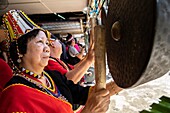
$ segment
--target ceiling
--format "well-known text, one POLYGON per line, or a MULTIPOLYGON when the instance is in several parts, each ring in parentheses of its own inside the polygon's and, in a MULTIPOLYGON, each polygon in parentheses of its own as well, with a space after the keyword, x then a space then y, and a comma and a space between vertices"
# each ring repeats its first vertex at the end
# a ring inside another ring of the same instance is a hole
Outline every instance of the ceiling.
MULTIPOLYGON (((38 14, 55 13, 72 12, 74 12, 83 11, 83 10, 87 5, 88 4, 88 0, 8 0, 9 5, 8 6, 5 10, 4 10, 0 12, 4 12, 11 9, 19 9, 23 11, 27 14, 38 14)), ((8 1, 6 0, 1 0, 0 2, 3 1, 8 1)))
MULTIPOLYGON (((54 33, 69 33, 67 32, 74 33, 81 33, 83 32, 82 25, 82 21, 84 18, 85 17, 82 11, 86 6, 87 8, 88 0, 8 0, 8 6, 7 8, 3 9, 0 10, 0 15, 2 15, 5 13, 9 10, 14 9, 19 9, 25 12, 35 23, 40 24, 45 28, 50 31, 54 33), (59 17, 59 15, 65 18, 66 19, 59 17)), ((7 0, 1 0, 0 2, 0 6, 2 4, 1 1, 2 1, 6 2, 7 0)))

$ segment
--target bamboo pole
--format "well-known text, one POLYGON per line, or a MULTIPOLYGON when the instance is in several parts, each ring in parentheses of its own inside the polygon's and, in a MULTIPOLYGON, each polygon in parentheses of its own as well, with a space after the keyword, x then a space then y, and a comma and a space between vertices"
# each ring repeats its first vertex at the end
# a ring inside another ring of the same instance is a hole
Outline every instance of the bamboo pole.
POLYGON ((106 67, 105 52, 106 51, 105 48, 105 31, 104 26, 100 25, 96 25, 98 26, 95 26, 94 31, 95 43, 94 47, 95 53, 95 73, 96 77, 95 75, 96 85, 96 90, 100 90, 101 89, 106 88, 106 67))
POLYGON ((94 29, 96 25, 96 18, 94 17, 92 18, 90 18, 91 31, 90 32, 90 47, 92 45, 95 39, 94 36, 94 29))

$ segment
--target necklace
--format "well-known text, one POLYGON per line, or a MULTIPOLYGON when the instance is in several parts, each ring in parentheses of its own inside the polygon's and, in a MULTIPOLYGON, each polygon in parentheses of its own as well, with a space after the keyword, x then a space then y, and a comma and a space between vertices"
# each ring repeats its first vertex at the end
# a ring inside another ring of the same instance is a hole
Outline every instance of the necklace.
POLYGON ((35 78, 41 79, 43 77, 43 73, 40 75, 34 73, 24 68, 22 68, 22 72, 34 77, 35 78))
MULTIPOLYGON (((43 84, 36 78, 37 76, 35 77, 31 75, 35 75, 36 74, 31 74, 34 72, 30 73, 31 72, 28 72, 30 70, 27 70, 27 74, 26 72, 25 74, 26 71, 20 72, 18 75, 18 73, 14 76, 19 76, 32 83, 38 87, 39 89, 40 87, 40 90, 47 93, 48 94, 53 96, 57 98, 68 102, 68 101, 60 92, 54 83, 51 77, 45 72, 43 72, 43 74, 48 80, 51 84, 50 86, 52 87, 48 87, 43 84), (29 75, 30 74, 30 77, 29 75)), ((26 70, 26 69, 21 68, 23 69, 21 70, 26 70)))

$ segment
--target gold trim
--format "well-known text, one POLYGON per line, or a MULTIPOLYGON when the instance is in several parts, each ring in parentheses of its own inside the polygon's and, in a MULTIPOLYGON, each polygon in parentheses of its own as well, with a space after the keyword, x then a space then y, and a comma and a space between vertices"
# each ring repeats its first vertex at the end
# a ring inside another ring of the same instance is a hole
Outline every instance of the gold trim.
POLYGON ((56 89, 55 86, 57 87, 54 82, 52 78, 51 78, 47 72, 43 71, 43 75, 44 73, 46 77, 47 75, 47 79, 48 78, 50 82, 53 87, 53 90, 51 86, 51 88, 48 88, 45 84, 44 86, 48 89, 54 92, 55 92, 56 89))

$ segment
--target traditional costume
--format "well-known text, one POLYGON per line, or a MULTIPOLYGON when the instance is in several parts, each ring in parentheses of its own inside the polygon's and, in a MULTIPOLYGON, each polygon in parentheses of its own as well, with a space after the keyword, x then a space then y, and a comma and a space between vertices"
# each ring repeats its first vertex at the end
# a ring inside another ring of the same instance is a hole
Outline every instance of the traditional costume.
MULTIPOLYGON (((85 104, 88 96, 90 86, 85 88, 75 84, 71 81, 67 80, 67 78, 58 72, 54 70, 52 70, 45 72, 44 71, 42 75, 37 75, 30 71, 23 68, 18 69, 14 64, 12 60, 9 61, 11 61, 11 65, 15 72, 13 77, 6 85, 5 90, 4 88, 0 97, 0 109, 1 113, 22 113, 20 112, 27 113, 71 113, 75 112, 72 109, 72 104, 85 104), (42 78, 40 77, 44 77, 46 81, 47 86, 43 85, 41 81, 37 79, 42 78)), ((12 10, 5 14, 3 19, 4 25, 8 30, 9 35, 8 38, 10 41, 17 40, 17 38, 29 30, 36 28, 40 28, 27 17, 22 11, 18 10, 12 10)))
POLYGON ((51 57, 50 58, 48 62, 48 64, 45 68, 45 70, 55 70, 59 72, 63 75, 64 75, 69 71, 75 68, 74 67, 74 66, 64 62, 62 60, 51 57))
POLYGON ((29 74, 32 73, 27 70, 21 75, 15 75, 8 83, 5 89, 4 89, 0 98, 0 109, 1 113, 22 112, 31 113, 35 112, 40 113, 73 113, 72 106, 73 103, 81 104, 84 105, 87 99, 89 91, 89 87, 84 88, 78 85, 76 85, 71 81, 67 81, 66 77, 55 71, 48 71, 49 74, 48 74, 44 72, 44 77, 48 78, 49 86, 50 87, 46 87, 34 76, 29 74))
MULTIPOLYGON (((50 58, 48 62, 48 65, 46 66, 44 70, 52 70, 53 71, 54 70, 59 72, 63 75, 65 76, 66 73, 75 68, 74 67, 74 66, 67 63, 59 59, 58 59, 51 57, 50 58)), ((86 82, 84 81, 85 77, 83 76, 80 81, 80 83, 82 82, 86 82)))

